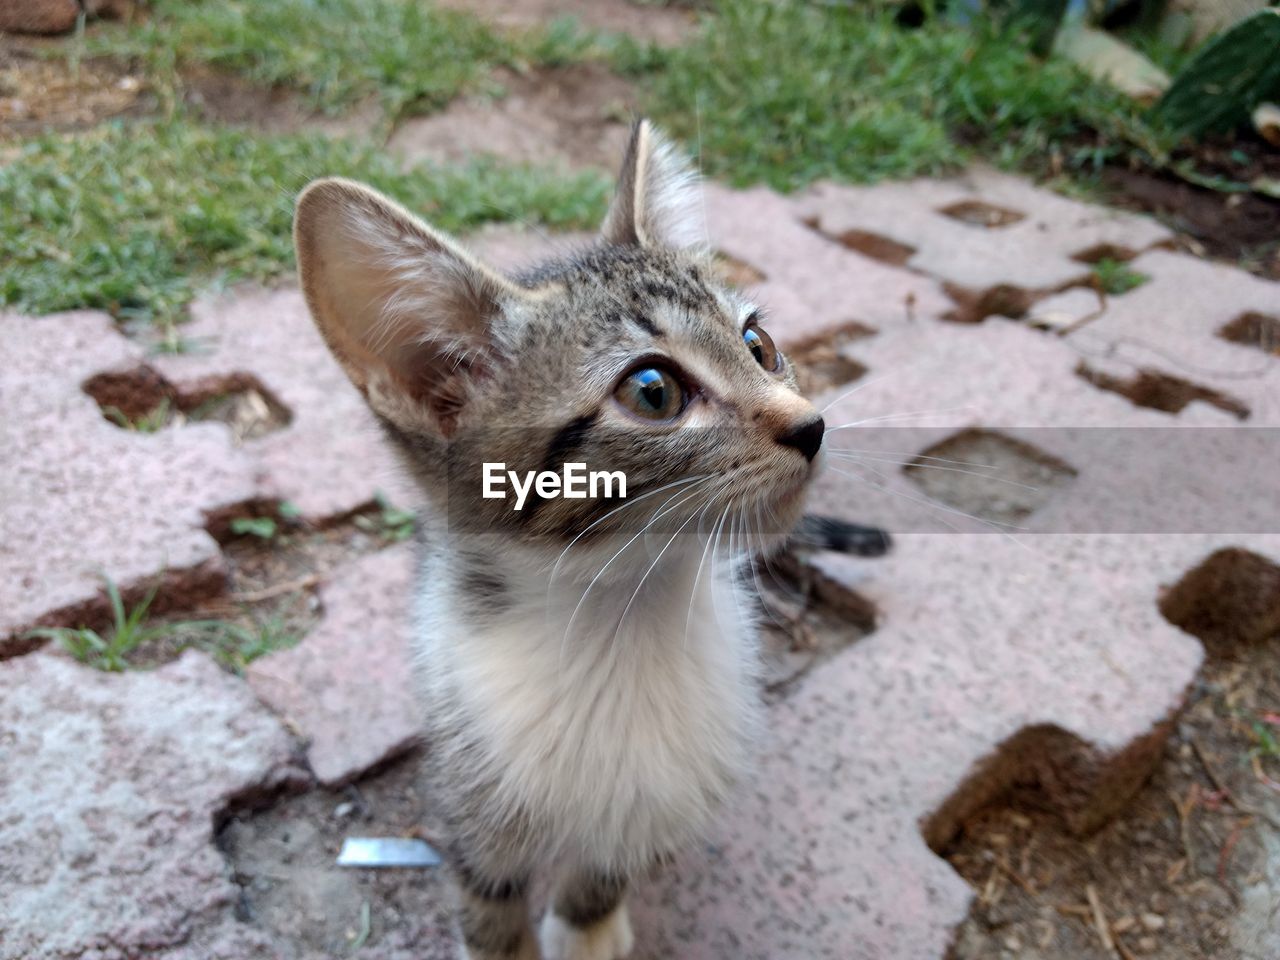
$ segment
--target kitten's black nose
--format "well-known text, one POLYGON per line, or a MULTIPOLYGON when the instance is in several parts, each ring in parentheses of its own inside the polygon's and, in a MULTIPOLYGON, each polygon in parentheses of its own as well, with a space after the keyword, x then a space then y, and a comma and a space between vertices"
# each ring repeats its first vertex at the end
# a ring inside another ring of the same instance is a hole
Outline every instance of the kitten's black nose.
POLYGON ((782 445, 792 447, 798 450, 810 461, 816 456, 821 446, 825 429, 825 423, 821 415, 816 418, 796 426, 777 437, 777 442, 782 445))

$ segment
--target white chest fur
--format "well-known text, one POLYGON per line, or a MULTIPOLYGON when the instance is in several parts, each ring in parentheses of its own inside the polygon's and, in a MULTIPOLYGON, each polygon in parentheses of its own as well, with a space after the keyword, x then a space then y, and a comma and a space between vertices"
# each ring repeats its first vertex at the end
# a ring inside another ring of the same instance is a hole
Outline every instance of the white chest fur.
POLYGON ((582 607, 583 583, 525 590, 526 604, 491 627, 462 634, 450 620, 448 595, 421 598, 423 631, 418 657, 428 703, 448 701, 480 745, 475 774, 497 784, 502 804, 531 813, 545 837, 545 855, 583 858, 598 865, 636 868, 687 843, 700 831, 746 763, 756 715, 756 643, 749 603, 726 574, 695 576, 695 568, 675 559, 634 598, 636 577, 594 588, 582 607))

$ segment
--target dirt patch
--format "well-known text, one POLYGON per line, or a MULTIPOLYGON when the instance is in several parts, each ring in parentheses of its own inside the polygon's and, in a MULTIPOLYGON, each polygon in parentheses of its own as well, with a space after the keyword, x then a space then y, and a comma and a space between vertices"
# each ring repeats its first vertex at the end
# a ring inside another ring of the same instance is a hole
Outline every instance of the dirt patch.
POLYGON ((1109 243, 1101 243, 1082 250, 1072 255, 1072 260, 1093 265, 1106 262, 1124 263, 1134 259, 1140 251, 1109 243))
POLYGON ((235 126, 245 126, 270 134, 293 133, 308 130, 335 137, 363 137, 371 135, 382 121, 382 109, 373 101, 355 106, 338 116, 330 116, 308 105, 299 93, 284 87, 262 88, 234 74, 205 68, 193 68, 185 73, 183 79, 183 95, 185 103, 204 119, 235 126))
POLYGON ((104 59, 84 60, 72 66, 60 56, 48 56, 61 41, 10 37, 0 34, 0 140, 31 136, 45 131, 85 129, 112 117, 142 113, 154 108, 154 98, 148 93, 143 78, 124 64, 104 59))
POLYGON ((439 114, 405 119, 392 134, 387 147, 408 165, 424 161, 458 163, 484 153, 517 163, 557 165, 567 169, 589 167, 613 171, 622 154, 638 98, 632 85, 600 64, 586 63, 519 74, 505 69, 495 75, 507 96, 497 99, 481 96, 461 97, 439 114))
POLYGON ((1280 356, 1280 318, 1255 312, 1248 312, 1231 321, 1218 331, 1218 335, 1230 341, 1256 347, 1272 355, 1280 356))
POLYGON ((1136 405, 1174 414, 1181 412, 1190 402, 1197 401, 1208 403, 1242 420, 1249 418, 1250 410, 1243 402, 1226 394, 1156 370, 1143 369, 1126 378, 1095 369, 1083 362, 1075 369, 1078 376, 1101 389, 1120 394, 1136 405))
POLYGON ((542 25, 556 17, 573 17, 589 29, 628 34, 642 40, 648 40, 667 46, 678 44, 689 35, 696 23, 695 3, 635 3, 624 0, 440 0, 440 6, 469 12, 500 26, 519 29, 542 25))
POLYGON ((122 429, 149 432, 180 426, 187 421, 198 422, 213 421, 222 422, 230 428, 233 441, 238 445, 281 429, 290 423, 293 414, 254 376, 239 374, 209 379, 193 388, 180 391, 151 368, 143 366, 132 370, 98 374, 84 383, 83 388, 98 404, 107 420, 122 429))
POLYGON ((832 388, 858 380, 868 372, 867 367, 844 354, 841 349, 849 343, 875 335, 876 330, 854 321, 819 339, 790 348, 787 352, 788 358, 794 363, 801 392, 807 397, 813 398, 832 388))
POLYGON ((973 517, 993 523, 1010 525, 1021 523, 1052 498, 1055 490, 1070 482, 1076 475, 1075 468, 1030 445, 995 432, 974 429, 961 432, 927 449, 903 468, 907 476, 928 496, 973 517))
POLYGON ((1011 225, 1025 219, 1025 214, 976 200, 964 200, 939 209, 940 213, 964 223, 989 229, 995 229, 1011 225))
POLYGON ((288 942, 330 956, 347 956, 355 950, 417 943, 423 958, 445 956, 451 939, 452 922, 442 875, 438 869, 369 869, 336 867, 335 860, 347 836, 419 836, 426 806, 416 782, 418 757, 412 754, 357 784, 337 791, 317 790, 285 801, 259 815, 232 817, 217 838, 242 892, 239 908, 240 918, 288 942))
MULTIPOLYGON (((1107 168, 1102 177, 1108 201, 1117 206, 1153 213, 1179 232, 1178 246, 1198 256, 1208 255, 1235 262, 1244 268, 1269 279, 1280 279, 1280 202, 1254 193, 1224 193, 1195 186, 1169 175, 1124 168, 1107 168)), ((1280 177, 1279 169, 1273 176, 1280 177)))
POLYGON ((845 247, 861 254, 894 266, 904 266, 916 252, 916 248, 875 233, 854 229, 850 229, 836 235, 835 239, 845 247))
POLYGON ((1280 736, 1280 635, 1266 642, 1210 660, 1154 776, 1122 814, 1085 841, 1068 831, 1034 791, 1014 791, 1007 801, 972 816, 943 854, 976 891, 977 903, 958 933, 951 960, 991 960, 1026 957, 1042 960, 1111 960, 1147 957, 1175 960, 1258 960, 1280 956, 1280 782, 1280 755, 1263 755, 1261 730, 1280 736))
POLYGON ((877 623, 877 611, 871 601, 825 577, 804 560, 803 555, 790 550, 772 558, 763 558, 755 563, 754 575, 763 614, 760 620, 763 631, 763 682, 766 702, 774 702, 786 694, 816 666, 873 632, 877 623))

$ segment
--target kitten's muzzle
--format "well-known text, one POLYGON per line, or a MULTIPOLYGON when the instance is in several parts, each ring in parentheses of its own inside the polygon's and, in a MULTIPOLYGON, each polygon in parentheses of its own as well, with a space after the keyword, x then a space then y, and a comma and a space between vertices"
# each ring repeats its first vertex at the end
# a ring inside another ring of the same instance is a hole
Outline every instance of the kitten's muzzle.
POLYGON ((779 444, 793 448, 801 452, 808 461, 812 462, 820 450, 825 431, 825 421, 820 415, 813 419, 792 427, 775 438, 779 444))

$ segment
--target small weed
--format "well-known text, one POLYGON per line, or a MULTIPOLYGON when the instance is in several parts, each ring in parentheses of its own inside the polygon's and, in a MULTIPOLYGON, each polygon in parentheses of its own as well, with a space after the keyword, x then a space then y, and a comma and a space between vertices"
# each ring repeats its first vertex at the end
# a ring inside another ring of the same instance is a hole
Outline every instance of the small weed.
POLYGON ((90 628, 40 628, 28 632, 25 637, 55 641, 76 660, 90 667, 108 672, 121 672, 131 667, 130 656, 146 644, 164 640, 172 643, 178 652, 191 648, 203 650, 224 667, 239 673, 256 657, 295 645, 299 638, 287 630, 282 620, 275 619, 250 627, 215 619, 178 621, 147 625, 146 618, 157 592, 155 587, 131 611, 126 609, 117 585, 109 578, 103 577, 112 612, 112 625, 104 635, 90 628))
POLYGON ((270 137, 205 125, 180 117, 161 121, 115 122, 75 138, 49 134, 27 143, 0 170, 0 303, 35 314, 83 307, 103 309, 120 319, 157 324, 170 331, 166 342, 177 350, 187 345, 172 327, 196 292, 209 284, 245 279, 268 280, 293 268, 291 225, 294 196, 309 179, 322 175, 344 175, 372 183, 445 230, 459 230, 492 221, 526 220, 563 228, 593 224, 602 214, 608 190, 604 177, 594 174, 567 175, 482 159, 455 167, 420 167, 404 172, 387 156, 359 143, 308 135, 270 137))
POLYGON ((279 525, 272 517, 238 517, 231 520, 230 525, 230 531, 237 536, 245 535, 252 536, 268 541, 274 539, 279 532, 279 525))
POLYGON ((416 520, 415 513, 394 506, 383 494, 379 493, 376 499, 378 509, 373 514, 356 516, 354 522, 359 529, 378 536, 390 542, 399 542, 409 538, 414 534, 416 520))
POLYGON ((222 666, 240 675, 247 666, 261 656, 294 646, 301 639, 298 635, 289 631, 281 618, 274 618, 250 627, 223 620, 191 621, 181 624, 177 634, 179 649, 197 649, 206 653, 222 666))
POLYGON ((134 609, 127 612, 115 581, 104 577, 105 587, 112 610, 113 624, 104 636, 89 628, 42 628, 30 631, 26 637, 55 641, 79 662, 103 671, 120 672, 129 667, 125 658, 142 644, 172 632, 174 625, 144 626, 144 621, 158 589, 154 587, 134 609))
POLYGON ((107 406, 103 408, 103 415, 121 428, 134 432, 149 434, 157 432, 169 423, 171 411, 171 402, 166 396, 148 413, 136 419, 131 419, 115 406, 107 406))
POLYGON ((1120 295, 1136 288, 1147 282, 1150 277, 1129 267, 1127 263, 1109 258, 1104 258, 1093 264, 1092 269, 1098 284, 1104 292, 1110 295, 1120 295))
POLYGON ((232 534, 238 536, 250 536, 266 541, 271 541, 284 536, 286 532, 297 528, 303 524, 302 512, 292 501, 282 501, 275 506, 275 516, 266 515, 237 517, 230 520, 229 529, 232 534))
POLYGON ((1260 718, 1253 719, 1250 724, 1255 743, 1250 752, 1253 755, 1280 759, 1280 715, 1270 714, 1260 718))

